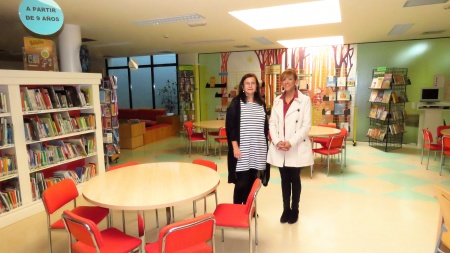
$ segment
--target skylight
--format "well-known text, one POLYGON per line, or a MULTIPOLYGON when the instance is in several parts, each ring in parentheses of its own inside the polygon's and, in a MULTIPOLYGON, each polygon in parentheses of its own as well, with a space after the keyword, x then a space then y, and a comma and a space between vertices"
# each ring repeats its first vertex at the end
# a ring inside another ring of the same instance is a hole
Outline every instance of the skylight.
POLYGON ((254 9, 236 11, 228 12, 233 16, 257 30, 261 30, 312 25, 335 23, 341 22, 341 17, 339 0, 320 0, 322 1, 317 1, 295 4, 285 5, 270 7, 254 9))

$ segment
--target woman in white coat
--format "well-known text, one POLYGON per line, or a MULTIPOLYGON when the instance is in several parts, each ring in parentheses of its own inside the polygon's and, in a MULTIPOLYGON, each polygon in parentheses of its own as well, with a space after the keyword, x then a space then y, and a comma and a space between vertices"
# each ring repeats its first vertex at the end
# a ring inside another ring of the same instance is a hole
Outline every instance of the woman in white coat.
POLYGON ((311 143, 308 136, 311 126, 311 117, 312 111, 310 98, 299 91, 296 86, 296 82, 298 78, 294 69, 287 69, 280 76, 281 83, 284 88, 284 93, 274 99, 273 105, 269 122, 269 126, 271 141, 269 148, 267 162, 272 165, 279 167, 281 178, 283 205, 283 212, 280 219, 281 223, 295 224, 298 219, 301 189, 300 172, 301 167, 309 166, 313 164, 313 157, 311 143))

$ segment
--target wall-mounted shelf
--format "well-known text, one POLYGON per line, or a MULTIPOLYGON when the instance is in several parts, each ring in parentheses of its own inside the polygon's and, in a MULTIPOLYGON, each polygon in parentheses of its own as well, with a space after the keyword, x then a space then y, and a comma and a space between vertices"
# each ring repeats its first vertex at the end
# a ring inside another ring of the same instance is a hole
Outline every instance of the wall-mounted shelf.
POLYGON ((221 84, 215 84, 214 87, 210 87, 210 84, 208 83, 207 82, 205 87, 208 88, 225 88, 227 87, 227 83, 221 84))

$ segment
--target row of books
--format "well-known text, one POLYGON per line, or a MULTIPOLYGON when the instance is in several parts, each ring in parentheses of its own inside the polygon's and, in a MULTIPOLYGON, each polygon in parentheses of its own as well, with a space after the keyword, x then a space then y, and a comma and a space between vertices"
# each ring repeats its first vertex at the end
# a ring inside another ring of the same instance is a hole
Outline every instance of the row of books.
POLYGON ((0 213, 6 212, 18 207, 21 206, 22 200, 21 201, 21 196, 17 180, 11 180, 0 192, 0 213))
POLYGON ((324 100, 322 101, 349 101, 351 100, 351 96, 350 91, 346 90, 340 90, 336 92, 330 92, 327 97, 325 94, 322 99, 324 100))
POLYGON ((0 93, 0 113, 4 113, 8 112, 8 107, 6 94, 1 92, 0 93))
POLYGON ((99 91, 100 97, 100 103, 115 103, 117 100, 117 95, 116 90, 108 90, 102 89, 99 91))
POLYGON ((6 118, 0 118, 0 146, 9 145, 9 144, 13 144, 13 129, 12 124, 10 124, 8 123, 6 118))
POLYGON ((181 122, 192 121, 196 120, 195 119, 195 117, 194 113, 186 114, 187 113, 182 113, 181 115, 180 113, 180 118, 181 122))
POLYGON ((34 115, 29 117, 24 117, 24 125, 25 137, 28 142, 33 140, 38 141, 42 138, 53 137, 81 131, 85 131, 95 129, 95 114, 85 113, 87 114, 82 113, 79 117, 70 117, 69 112, 57 112, 59 113, 54 113, 34 115))
POLYGON ((53 173, 52 177, 46 178, 44 177, 44 173, 38 172, 31 174, 30 179, 32 191, 32 196, 33 200, 41 199, 43 192, 49 187, 63 180, 68 178, 73 180, 77 184, 87 181, 93 177, 97 174, 97 169, 96 164, 90 163, 83 166, 77 167, 73 170, 58 170, 53 173))
POLYGON ((183 102, 192 102, 194 100, 193 97, 193 93, 181 92, 179 94, 179 99, 180 103, 183 102))
POLYGON ((1 156, 0 157, 0 176, 4 176, 12 174, 17 173, 16 158, 15 154, 5 154, 1 156))
POLYGON ((332 76, 328 76, 326 82, 326 86, 329 87, 350 87, 355 86, 356 81, 354 77, 342 77, 332 76))
POLYGON ((405 123, 399 123, 395 124, 391 124, 389 125, 389 129, 391 134, 399 134, 405 132, 405 123))
POLYGON ((82 157, 94 152, 95 144, 95 138, 90 135, 84 138, 80 138, 63 140, 52 140, 47 142, 41 143, 34 143, 29 145, 28 150, 28 161, 30 170, 38 168, 45 166, 57 164, 73 158, 82 157))
POLYGON ((394 85, 402 85, 406 84, 405 77, 403 74, 397 73, 393 74, 391 73, 387 73, 383 75, 385 76, 374 77, 370 86, 370 88, 377 89, 389 89, 394 85))
POLYGON ((26 87, 21 87, 20 89, 22 106, 22 111, 30 111, 43 110, 63 108, 78 107, 82 107, 89 106, 89 102, 91 90, 89 89, 82 89, 78 86, 49 86, 45 87, 38 88, 26 87))
POLYGON ((180 110, 195 110, 195 106, 194 102, 188 102, 180 101, 180 110))
POLYGON ((372 139, 376 139, 380 141, 383 141, 385 138, 386 134, 386 130, 381 128, 369 128, 368 132, 367 132, 366 136, 372 138, 372 139))
POLYGON ((118 114, 118 107, 116 103, 112 103, 110 104, 102 104, 101 107, 102 117, 106 117, 117 116, 118 114))
POLYGON ((391 90, 372 90, 371 93, 369 100, 369 102, 373 102, 388 103, 392 101, 394 103, 402 103, 407 102, 405 98, 402 96, 400 96, 395 92, 391 90))
POLYGON ((119 126, 119 121, 117 116, 112 116, 114 117, 103 117, 102 120, 102 128, 105 130, 109 130, 120 127, 119 126))
POLYGON ((391 110, 391 111, 390 115, 389 113, 384 106, 379 106, 375 104, 371 106, 369 117, 375 119, 383 120, 383 121, 389 118, 389 119, 394 120, 399 120, 406 119, 407 117, 406 110, 404 110, 404 108, 400 110, 391 110))
POLYGON ((105 89, 117 89, 117 76, 106 76, 101 79, 101 83, 100 88, 105 89))

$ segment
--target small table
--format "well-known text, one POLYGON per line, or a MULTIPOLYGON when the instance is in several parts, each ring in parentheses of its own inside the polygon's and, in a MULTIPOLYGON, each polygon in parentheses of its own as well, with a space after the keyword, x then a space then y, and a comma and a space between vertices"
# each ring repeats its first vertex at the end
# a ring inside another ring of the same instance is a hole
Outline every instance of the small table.
MULTIPOLYGON (((207 142, 208 140, 208 135, 209 129, 218 129, 222 127, 225 127, 225 120, 209 120, 205 121, 193 122, 193 126, 204 129, 205 131, 205 135, 207 142)), ((206 155, 209 155, 209 149, 207 144, 206 147, 206 155)))
POLYGON ((341 132, 339 129, 327 127, 319 126, 311 126, 311 128, 309 132, 308 133, 309 137, 313 137, 312 138, 319 136, 328 136, 338 134, 341 132))
POLYGON ((446 136, 449 137, 450 137, 450 129, 444 129, 440 131, 442 132, 441 133, 446 136))
MULTIPOLYGON (((85 183, 82 190, 84 198, 91 203, 106 208, 121 210, 135 210, 139 211, 148 210, 166 207, 167 217, 167 223, 170 223, 170 207, 188 201, 192 201, 200 198, 217 188, 220 182, 219 174, 215 171, 207 167, 190 163, 170 162, 163 162, 159 163, 150 163, 135 165, 100 174, 85 183)), ((143 237, 145 239, 145 228, 143 237)))

